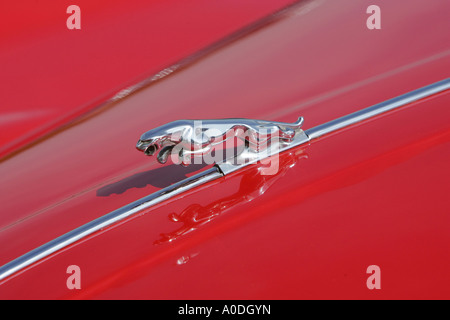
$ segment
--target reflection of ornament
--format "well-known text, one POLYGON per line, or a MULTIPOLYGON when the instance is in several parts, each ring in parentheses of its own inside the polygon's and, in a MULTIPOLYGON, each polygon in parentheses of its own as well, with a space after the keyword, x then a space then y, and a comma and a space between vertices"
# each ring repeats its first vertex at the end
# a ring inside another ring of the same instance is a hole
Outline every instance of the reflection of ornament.
POLYGON ((242 177, 238 191, 232 195, 212 202, 205 206, 198 204, 192 204, 185 208, 180 214, 174 213, 169 214, 168 218, 173 222, 182 223, 182 226, 172 232, 160 234, 161 238, 155 241, 154 244, 160 244, 174 241, 178 238, 187 234, 197 229, 201 226, 211 221, 227 210, 237 205, 250 202, 265 193, 275 181, 284 176, 286 172, 296 164, 299 159, 308 157, 304 150, 300 150, 289 152, 280 156, 280 168, 276 175, 260 175, 261 165, 250 168, 242 173, 242 177))

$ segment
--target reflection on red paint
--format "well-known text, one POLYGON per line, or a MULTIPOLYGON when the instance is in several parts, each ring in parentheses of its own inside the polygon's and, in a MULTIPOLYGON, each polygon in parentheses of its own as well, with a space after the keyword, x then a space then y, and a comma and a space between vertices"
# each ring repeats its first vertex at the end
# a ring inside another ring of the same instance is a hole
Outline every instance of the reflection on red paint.
POLYGON ((268 175, 262 174, 267 167, 267 162, 263 164, 252 166, 243 172, 239 188, 235 194, 216 200, 205 206, 198 204, 191 204, 179 214, 175 213, 171 213, 168 217, 173 222, 183 224, 179 228, 171 232, 161 234, 161 238, 154 242, 156 245, 168 242, 172 242, 178 238, 195 230, 227 211, 227 210, 240 204, 249 202, 262 195, 275 181, 284 176, 289 169, 296 165, 299 159, 305 159, 308 157, 303 147, 299 149, 287 152, 279 156, 279 169, 277 173, 272 175, 268 175))

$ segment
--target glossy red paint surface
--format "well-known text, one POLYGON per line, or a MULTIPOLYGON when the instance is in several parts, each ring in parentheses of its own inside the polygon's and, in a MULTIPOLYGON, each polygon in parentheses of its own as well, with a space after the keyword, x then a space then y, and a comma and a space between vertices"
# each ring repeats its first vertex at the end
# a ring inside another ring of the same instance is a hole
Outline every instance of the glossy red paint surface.
MULTIPOLYGON (((449 94, 445 93, 310 144, 282 157, 282 169, 277 176, 255 177, 253 168, 207 185, 85 240, 0 284, 1 298, 282 298, 385 298, 448 297, 449 236, 445 229, 449 224, 447 191, 449 171, 449 94), (73 263, 83 269, 83 290, 73 292, 66 288, 66 267, 73 263), (366 286, 366 267, 372 264, 380 265, 382 272, 382 291, 369 291, 366 286), (257 195, 261 187, 267 189, 263 195, 257 195)), ((198 167, 185 169, 171 165, 162 167, 135 150, 134 145, 142 132, 172 120, 187 118, 243 117, 291 121, 302 115, 308 128, 448 77, 450 49, 448 39, 449 22, 445 14, 448 4, 440 1, 426 7, 419 1, 410 1, 408 7, 388 1, 380 1, 384 12, 383 29, 376 34, 365 28, 367 2, 331 2, 311 1, 290 10, 282 19, 223 48, 187 68, 124 99, 106 106, 100 112, 74 124, 0 163, 2 213, 0 217, 0 242, 9 244, 0 248, 0 265, 76 227, 193 173, 198 167), (416 22, 418 15, 424 20, 419 26, 416 22)))
POLYGON ((27 1, 3 1, 0 5, 0 62, 0 94, 2 98, 0 109, 0 124, 2 131, 0 138, 0 157, 88 111, 126 87, 157 73, 189 55, 267 15, 290 4, 292 0, 236 0, 218 1, 200 0, 188 1, 174 0, 102 1, 94 0, 66 1, 27 1), (66 19, 70 16, 66 12, 67 6, 77 4, 81 10, 81 30, 67 30, 66 19))

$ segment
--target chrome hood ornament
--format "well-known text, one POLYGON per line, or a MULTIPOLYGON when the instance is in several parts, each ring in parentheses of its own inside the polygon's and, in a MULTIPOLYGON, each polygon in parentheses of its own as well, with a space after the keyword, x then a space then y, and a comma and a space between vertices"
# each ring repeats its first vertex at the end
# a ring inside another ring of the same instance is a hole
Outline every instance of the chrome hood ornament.
MULTIPOLYGON (((243 142, 237 153, 230 157, 240 160, 241 164, 249 161, 258 155, 262 155, 270 150, 272 155, 275 147, 284 147, 290 145, 302 131, 303 118, 301 116, 295 123, 274 122, 268 121, 237 118, 210 120, 180 120, 169 123, 146 132, 140 138, 136 145, 137 149, 150 156, 156 154, 158 162, 165 163, 171 155, 173 162, 185 166, 189 165, 194 157, 203 157, 211 153, 216 146, 226 141, 230 141, 236 138, 243 142)), ((230 158, 223 159, 215 158, 214 163, 222 163, 230 158)))

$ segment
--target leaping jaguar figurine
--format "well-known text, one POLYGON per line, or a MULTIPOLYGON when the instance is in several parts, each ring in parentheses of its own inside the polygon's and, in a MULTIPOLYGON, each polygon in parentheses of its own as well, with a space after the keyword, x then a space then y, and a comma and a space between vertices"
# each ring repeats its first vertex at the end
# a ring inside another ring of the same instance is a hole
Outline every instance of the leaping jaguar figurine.
POLYGON ((291 142, 303 124, 303 118, 301 117, 294 123, 288 123, 238 118, 209 120, 180 120, 171 122, 146 132, 142 135, 137 143, 136 148, 141 151, 150 156, 154 154, 159 150, 157 157, 158 162, 165 163, 172 152, 175 150, 180 162, 184 167, 190 163, 189 159, 193 156, 200 156, 211 152, 214 146, 230 138, 236 137, 244 141, 246 147, 254 152, 258 152, 265 148, 275 138, 286 144, 291 142))

